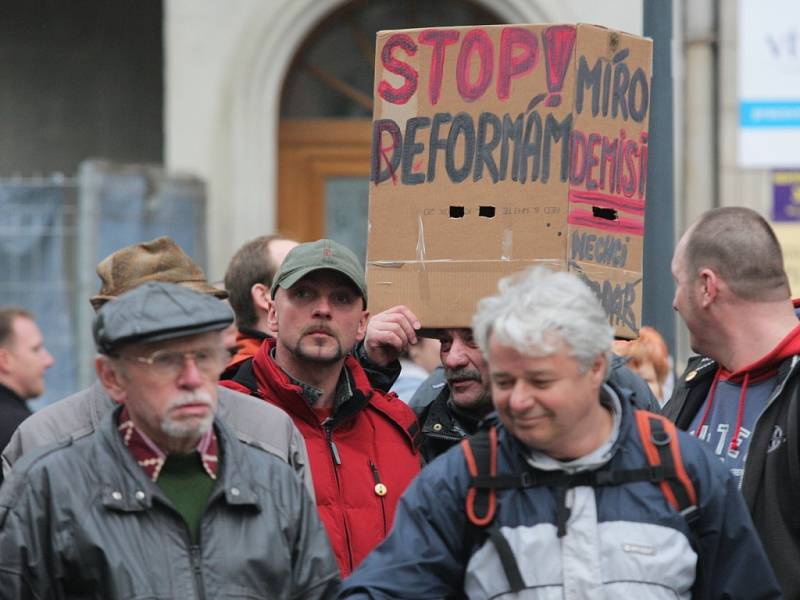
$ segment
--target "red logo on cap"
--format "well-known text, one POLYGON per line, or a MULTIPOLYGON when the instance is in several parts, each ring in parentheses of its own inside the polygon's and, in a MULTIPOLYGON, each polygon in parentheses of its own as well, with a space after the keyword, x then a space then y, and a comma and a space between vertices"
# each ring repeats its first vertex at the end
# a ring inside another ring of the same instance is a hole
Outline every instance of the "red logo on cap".
POLYGON ((330 248, 324 248, 323 252, 323 256, 332 256, 332 249, 330 248))

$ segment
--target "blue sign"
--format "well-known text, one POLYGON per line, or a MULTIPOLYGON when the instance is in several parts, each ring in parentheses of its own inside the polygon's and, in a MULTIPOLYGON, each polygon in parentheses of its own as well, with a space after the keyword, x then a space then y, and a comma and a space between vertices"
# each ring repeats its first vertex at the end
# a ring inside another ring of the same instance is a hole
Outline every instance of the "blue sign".
POLYGON ((800 100, 791 102, 781 101, 740 101, 740 126, 745 127, 800 127, 800 100))

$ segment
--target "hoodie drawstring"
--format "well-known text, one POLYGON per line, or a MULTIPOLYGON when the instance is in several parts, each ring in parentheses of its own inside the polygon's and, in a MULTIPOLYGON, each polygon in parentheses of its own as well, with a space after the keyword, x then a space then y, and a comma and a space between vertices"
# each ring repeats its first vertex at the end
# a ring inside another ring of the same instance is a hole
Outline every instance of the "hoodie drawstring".
POLYGON ((695 436, 700 439, 702 439, 702 431, 711 411, 715 395, 716 388, 719 380, 721 371, 718 367, 713 380, 707 398, 707 405, 700 422, 695 432, 695 436))
MULTIPOLYGON (((747 389, 749 384, 750 376, 749 372, 744 375, 738 403, 736 424, 729 448, 733 451, 738 451, 739 447, 739 436, 742 426, 747 389)), ((695 432, 696 437, 701 438, 703 428, 711 412, 715 396, 716 388, 721 376, 721 371, 719 368, 715 374, 707 399, 707 404, 701 420, 695 432)))
POLYGON ((739 448, 739 432, 740 434, 743 418, 746 392, 749 382, 750 374, 749 372, 744 375, 744 377, 739 399, 736 425, 730 445, 730 449, 737 452, 739 448))

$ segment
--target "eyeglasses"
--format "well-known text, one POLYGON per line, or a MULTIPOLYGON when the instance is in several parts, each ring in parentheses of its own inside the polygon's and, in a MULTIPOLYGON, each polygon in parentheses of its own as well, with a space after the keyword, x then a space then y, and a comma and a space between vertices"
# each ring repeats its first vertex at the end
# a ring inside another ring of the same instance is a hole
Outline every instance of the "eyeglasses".
POLYGON ((230 355, 225 349, 217 347, 209 347, 185 351, 175 350, 159 350, 148 356, 121 356, 122 359, 142 363, 151 368, 154 373, 160 377, 167 378, 176 377, 183 371, 187 359, 191 358, 199 371, 206 375, 217 376, 226 363, 230 355))

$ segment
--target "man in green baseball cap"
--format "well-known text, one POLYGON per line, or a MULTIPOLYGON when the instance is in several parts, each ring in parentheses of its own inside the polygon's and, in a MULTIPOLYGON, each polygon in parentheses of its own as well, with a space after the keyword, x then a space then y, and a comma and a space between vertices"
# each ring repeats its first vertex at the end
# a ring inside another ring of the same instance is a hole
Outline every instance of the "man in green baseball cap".
MULTIPOLYGON (((288 253, 298 246, 298 242, 276 235, 260 236, 247 242, 232 257, 225 274, 225 288, 229 295, 229 302, 235 313, 238 332, 236 338, 236 353, 226 367, 220 379, 236 379, 239 368, 254 356, 264 339, 274 336, 267 323, 274 292, 279 288, 276 277, 288 253)), ((364 339, 351 351, 366 372, 373 388, 388 392, 400 373, 402 364, 397 359, 408 346, 417 342, 416 329, 420 327, 416 317, 406 306, 395 306, 370 317, 364 339)), ((294 266, 280 271, 284 278, 283 287, 287 288, 306 273, 327 264, 339 268, 359 289, 359 294, 366 298, 367 293, 362 268, 355 256, 347 249, 328 240, 320 240, 310 244, 304 244, 302 249, 293 255, 294 266), (318 265, 317 257, 324 257, 318 265)))
POLYGON ((252 361, 238 370, 236 378, 221 384, 258 396, 287 411, 306 441, 320 516, 325 525, 343 575, 347 575, 389 531, 398 498, 420 469, 420 459, 414 441, 418 428, 414 412, 394 395, 385 395, 372 387, 360 363, 351 355, 351 349, 364 338, 368 323, 367 290, 363 269, 353 252, 335 241, 325 239, 299 245, 289 252, 272 284, 268 325, 276 336, 263 342, 252 361))

